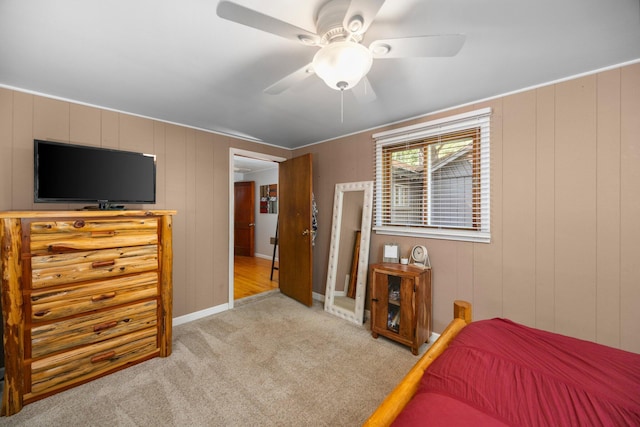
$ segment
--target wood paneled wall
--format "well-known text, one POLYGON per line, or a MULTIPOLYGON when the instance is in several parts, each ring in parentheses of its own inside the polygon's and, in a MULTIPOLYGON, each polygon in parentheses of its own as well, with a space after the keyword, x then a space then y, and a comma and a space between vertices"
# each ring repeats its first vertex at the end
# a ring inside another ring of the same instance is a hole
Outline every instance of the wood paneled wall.
POLYGON ((314 189, 319 209, 319 231, 316 248, 314 290, 323 294, 326 281, 333 191, 336 183, 373 179, 373 133, 384 130, 484 107, 492 107, 491 134, 491 219, 492 239, 491 244, 373 235, 370 262, 381 261, 381 246, 386 242, 399 242, 404 256, 414 244, 426 244, 433 264, 434 330, 441 333, 451 316, 451 303, 456 298, 473 302, 475 318, 507 317, 525 324, 636 352, 640 351, 640 227, 640 65, 639 63, 495 99, 446 112, 295 150, 294 155, 310 152, 314 154, 314 189))
POLYGON ((314 291, 323 295, 325 290, 334 187, 336 183, 373 179, 373 144, 371 133, 488 106, 493 109, 491 136, 491 214, 492 242, 487 244, 428 239, 373 235, 370 262, 379 262, 384 242, 399 242, 404 255, 418 242, 428 247, 434 269, 434 330, 441 333, 451 316, 451 303, 455 298, 472 301, 476 319, 504 316, 525 324, 633 351, 640 352, 640 226, 640 63, 401 123, 291 151, 129 115, 0 88, 0 210, 31 209, 68 209, 76 206, 33 204, 32 139, 37 138, 156 153, 158 160, 158 209, 175 209, 179 212, 174 221, 174 313, 177 317, 228 302, 228 237, 229 147, 238 148, 288 158, 308 152, 314 153, 314 190, 319 209, 319 227, 314 262, 314 291))
POLYGON ((0 88, 0 210, 25 210, 76 209, 77 205, 55 204, 33 204, 33 138, 152 153, 157 155, 157 203, 153 205, 138 205, 142 208, 173 209, 179 211, 173 220, 174 246, 174 316, 180 316, 228 303, 229 259, 228 253, 229 177, 229 147, 289 158, 290 151, 135 116, 6 89, 0 88))

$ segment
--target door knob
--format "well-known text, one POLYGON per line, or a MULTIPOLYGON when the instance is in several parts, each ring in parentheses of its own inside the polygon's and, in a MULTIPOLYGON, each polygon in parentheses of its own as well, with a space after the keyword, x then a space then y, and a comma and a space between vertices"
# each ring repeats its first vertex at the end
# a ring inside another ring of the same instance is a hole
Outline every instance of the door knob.
POLYGON ((255 223, 249 223, 248 226, 251 227, 255 226, 255 223))
POLYGON ((309 233, 309 229, 305 229, 302 233, 302 235, 308 235, 309 233))

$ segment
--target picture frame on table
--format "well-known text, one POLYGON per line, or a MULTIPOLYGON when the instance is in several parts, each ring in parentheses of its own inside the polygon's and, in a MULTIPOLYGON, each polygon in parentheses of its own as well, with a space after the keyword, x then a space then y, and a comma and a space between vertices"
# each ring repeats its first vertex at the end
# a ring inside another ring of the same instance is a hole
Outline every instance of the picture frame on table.
POLYGON ((388 263, 399 263, 400 257, 400 249, 398 243, 385 243, 383 249, 383 262, 388 263))

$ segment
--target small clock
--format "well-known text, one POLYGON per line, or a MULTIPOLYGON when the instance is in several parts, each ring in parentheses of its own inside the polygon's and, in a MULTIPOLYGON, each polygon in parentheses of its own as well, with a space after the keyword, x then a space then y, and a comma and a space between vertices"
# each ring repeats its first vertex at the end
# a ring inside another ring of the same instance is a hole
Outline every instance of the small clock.
POLYGON ((411 263, 423 267, 431 267, 429 258, 427 250, 425 246, 419 245, 415 245, 411 251, 411 263))

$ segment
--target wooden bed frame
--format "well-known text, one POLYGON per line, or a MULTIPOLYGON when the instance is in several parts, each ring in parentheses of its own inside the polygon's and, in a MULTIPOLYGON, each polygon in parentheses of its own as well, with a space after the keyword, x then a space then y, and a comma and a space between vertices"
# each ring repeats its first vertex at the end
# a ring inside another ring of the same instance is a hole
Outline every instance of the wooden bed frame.
POLYGON ((449 344, 462 329, 472 321, 472 311, 471 304, 465 301, 455 300, 453 306, 453 319, 441 335, 430 347, 414 366, 363 425, 368 426, 389 426, 404 408, 416 392, 421 378, 424 372, 431 363, 447 348, 449 344))

